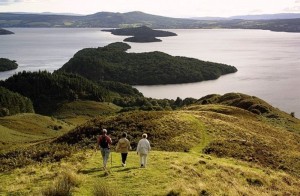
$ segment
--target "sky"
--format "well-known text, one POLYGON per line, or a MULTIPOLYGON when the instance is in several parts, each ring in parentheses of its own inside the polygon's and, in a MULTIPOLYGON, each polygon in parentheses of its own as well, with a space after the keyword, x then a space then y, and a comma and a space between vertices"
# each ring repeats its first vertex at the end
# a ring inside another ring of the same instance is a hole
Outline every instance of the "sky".
POLYGON ((73 13, 81 14, 85 15, 92 14, 103 11, 114 12, 121 12, 121 13, 133 11, 140 11, 151 14, 173 17, 202 17, 206 16, 225 17, 239 15, 269 14, 278 13, 300 13, 300 0, 0 0, 0 12, 36 12, 73 13))

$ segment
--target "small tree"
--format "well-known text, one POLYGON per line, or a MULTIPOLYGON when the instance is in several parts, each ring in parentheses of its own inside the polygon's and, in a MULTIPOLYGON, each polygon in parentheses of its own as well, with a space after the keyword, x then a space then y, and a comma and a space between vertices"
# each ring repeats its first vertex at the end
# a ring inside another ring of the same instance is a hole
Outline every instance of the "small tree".
POLYGON ((0 108, 0 117, 9 116, 10 114, 9 109, 5 108, 0 108))

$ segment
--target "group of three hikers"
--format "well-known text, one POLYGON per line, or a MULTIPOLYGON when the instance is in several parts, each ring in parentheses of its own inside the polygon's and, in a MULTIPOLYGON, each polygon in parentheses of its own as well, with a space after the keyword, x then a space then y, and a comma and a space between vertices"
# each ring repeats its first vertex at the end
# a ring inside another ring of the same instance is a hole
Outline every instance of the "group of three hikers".
MULTIPOLYGON (((102 132, 102 136, 101 134, 97 139, 97 145, 100 149, 103 160, 103 168, 106 169, 106 167, 109 157, 110 151, 110 147, 112 144, 112 140, 107 134, 107 130, 103 128, 102 132)), ((151 149, 150 143, 147 139, 147 134, 145 133, 143 134, 142 135, 142 139, 138 142, 137 149, 136 151, 139 156, 140 154, 140 164, 142 168, 146 167, 147 161, 147 156, 149 152, 151 149)), ((116 146, 116 152, 120 152, 121 154, 122 162, 122 166, 125 167, 126 165, 126 161, 128 153, 128 151, 132 149, 129 141, 127 138, 127 134, 124 132, 122 135, 122 137, 118 142, 116 146)))

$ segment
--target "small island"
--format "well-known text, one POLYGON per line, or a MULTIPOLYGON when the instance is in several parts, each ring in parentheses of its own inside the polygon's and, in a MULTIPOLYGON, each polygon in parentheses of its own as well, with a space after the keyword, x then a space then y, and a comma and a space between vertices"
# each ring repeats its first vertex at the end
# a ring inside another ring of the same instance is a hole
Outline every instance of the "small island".
POLYGON ((19 68, 18 67, 18 65, 15 60, 10 60, 6 58, 0 58, 0 72, 7 71, 15 69, 19 68))
POLYGON ((1 29, 0 27, 0 35, 5 35, 14 34, 14 33, 5 29, 1 29))
POLYGON ((165 31, 159 30, 154 30, 146 26, 143 26, 139 27, 131 28, 111 29, 106 29, 101 31, 111 32, 113 35, 132 36, 134 37, 130 37, 123 40, 126 42, 136 42, 140 43, 151 42, 159 42, 163 41, 155 37, 162 37, 177 36, 177 34, 172 32, 165 31))

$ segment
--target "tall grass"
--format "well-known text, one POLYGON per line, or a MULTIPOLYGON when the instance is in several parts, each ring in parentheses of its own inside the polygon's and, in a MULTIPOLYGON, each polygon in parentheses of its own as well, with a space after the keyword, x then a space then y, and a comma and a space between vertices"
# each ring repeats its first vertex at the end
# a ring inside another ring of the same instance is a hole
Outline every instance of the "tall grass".
POLYGON ((65 171, 67 172, 63 172, 54 182, 54 183, 42 191, 42 195, 45 196, 67 196, 71 195, 71 192, 73 187, 77 187, 79 186, 81 181, 77 174, 71 171, 65 171))
POLYGON ((119 195, 118 192, 107 183, 106 183, 103 181, 99 181, 95 183, 93 189, 93 195, 96 196, 115 196, 119 195))

